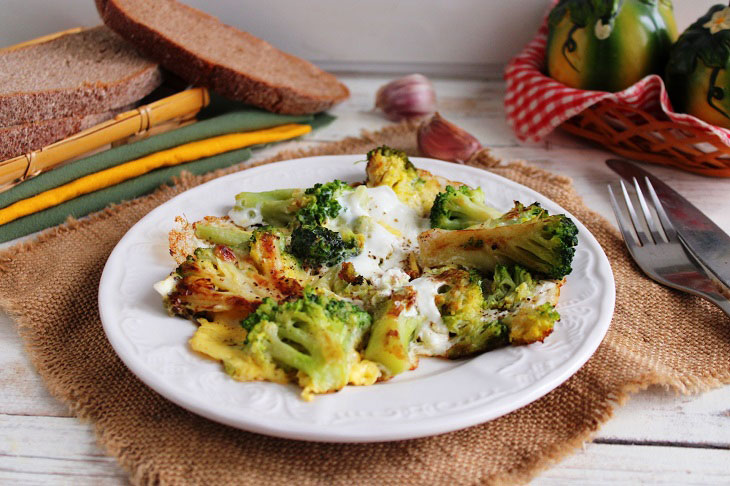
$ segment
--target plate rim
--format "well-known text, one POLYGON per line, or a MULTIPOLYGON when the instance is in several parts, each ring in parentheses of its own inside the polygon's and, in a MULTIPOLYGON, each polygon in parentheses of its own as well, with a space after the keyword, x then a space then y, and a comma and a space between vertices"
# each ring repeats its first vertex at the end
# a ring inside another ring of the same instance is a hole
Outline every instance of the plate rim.
MULTIPOLYGON (((492 178, 534 193, 558 207, 576 222, 582 239, 587 239, 598 251, 599 263, 607 279, 605 283, 611 295, 604 295, 600 304, 608 308, 599 312, 596 324, 581 347, 581 354, 577 357, 573 356, 569 364, 550 380, 532 385, 522 392, 519 399, 499 407, 488 406, 489 413, 470 411, 458 413, 445 420, 430 420, 429 427, 406 421, 399 422, 385 431, 357 433, 349 429, 340 432, 334 425, 314 425, 321 430, 314 434, 306 427, 293 430, 286 423, 284 427, 274 427, 251 421, 242 422, 194 403, 148 370, 126 353, 117 338, 114 327, 114 316, 109 316, 102 302, 113 271, 111 265, 135 228, 155 218, 178 199, 193 191, 203 191, 206 186, 217 184, 228 178, 244 177, 280 166, 301 164, 317 160, 349 159, 353 162, 365 158, 364 154, 342 154, 317 156, 285 160, 248 169, 219 177, 184 191, 155 208, 136 222, 117 243, 106 261, 99 283, 98 300, 99 312, 105 335, 117 355, 131 372, 147 386, 175 404, 200 416, 240 429, 281 438, 309 441, 345 443, 358 442, 379 442, 412 439, 442 434, 487 422, 524 407, 542 397, 562 384, 573 375, 594 355, 610 326, 615 308, 615 282, 610 263, 603 249, 591 232, 573 215, 551 199, 524 185, 480 168, 458 164, 459 169, 473 172, 476 176, 492 178)), ((446 170, 455 164, 434 159, 419 157, 410 157, 417 167, 421 161, 438 166, 446 170)))

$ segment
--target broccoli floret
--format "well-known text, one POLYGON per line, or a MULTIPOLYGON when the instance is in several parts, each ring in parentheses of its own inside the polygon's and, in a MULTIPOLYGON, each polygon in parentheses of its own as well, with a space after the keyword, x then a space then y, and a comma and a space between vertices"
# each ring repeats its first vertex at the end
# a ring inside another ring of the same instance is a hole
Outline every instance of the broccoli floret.
POLYGON ((355 234, 345 238, 339 233, 325 227, 307 225, 298 227, 292 231, 290 252, 294 255, 307 267, 333 266, 348 258, 358 255, 361 250, 361 245, 355 234))
POLYGON ((494 272, 494 276, 486 296, 486 307, 492 309, 510 309, 522 302, 531 295, 535 287, 535 282, 531 274, 526 270, 518 265, 515 265, 510 268, 504 265, 497 265, 494 272))
POLYGON ((492 227, 523 223, 536 218, 547 216, 547 212, 536 202, 528 206, 525 206, 518 201, 514 201, 514 207, 499 217, 484 226, 492 225, 492 227))
POLYGON ((402 202, 415 209, 422 215, 427 215, 436 196, 442 189, 441 184, 435 177, 426 171, 418 170, 410 161, 405 153, 385 146, 381 146, 367 153, 367 187, 390 186, 402 202))
POLYGON ((425 317, 414 315, 407 315, 406 311, 415 304, 416 294, 412 287, 406 287, 393 293, 390 298, 382 302, 376 313, 367 346, 364 353, 364 357, 369 360, 380 364, 386 370, 385 377, 389 378, 410 369, 415 369, 418 363, 418 359, 411 347, 421 325, 425 322, 425 317))
POLYGON ((230 217, 243 226, 262 225, 270 225, 276 227, 284 227, 291 226, 295 223, 306 225, 323 225, 330 219, 335 218, 343 208, 336 199, 344 193, 353 189, 344 182, 337 180, 322 184, 317 184, 311 188, 305 189, 283 189, 264 192, 243 192, 236 195, 236 202, 230 217))
POLYGON ((552 332, 555 322, 559 320, 560 316, 551 303, 546 303, 536 307, 521 306, 513 313, 507 315, 501 321, 509 330, 509 340, 511 344, 516 345, 530 344, 539 341, 541 342, 552 332))
POLYGON ((447 358, 456 358, 471 355, 500 347, 508 344, 508 333, 505 326, 493 320, 485 320, 483 313, 485 302, 482 290, 482 277, 478 272, 455 268, 448 268, 429 272, 436 279, 444 283, 435 299, 435 301, 449 334, 450 347, 446 353, 447 358))
POLYGON ((287 250, 287 231, 279 228, 265 227, 256 229, 253 233, 249 245, 249 253, 250 259, 261 275, 266 277, 266 281, 271 283, 281 292, 281 298, 292 296, 299 296, 303 290, 303 286, 309 283, 312 277, 303 267, 297 258, 287 250))
POLYGON ((326 393, 338 391, 350 381, 350 373, 359 360, 356 350, 373 322, 369 314, 354 304, 308 290, 300 299, 278 304, 268 298, 258 309, 240 324, 248 331, 243 350, 248 359, 244 361, 256 370, 245 375, 266 377, 267 371, 282 370, 297 381, 304 388, 302 396, 309 399, 312 393, 326 393))
POLYGON ((236 203, 230 214, 236 223, 246 227, 254 225, 269 225, 277 227, 285 227, 294 221, 299 210, 308 205, 316 202, 314 195, 305 194, 305 189, 280 189, 266 192, 242 192, 235 196, 236 203))
POLYGON ((252 236, 252 232, 244 230, 227 220, 210 218, 194 223, 194 229, 196 237, 209 242, 215 245, 223 245, 231 247, 239 247, 243 249, 247 248, 252 236))
POLYGON ((350 262, 345 262, 338 266, 334 266, 321 274, 316 282, 313 286, 336 294, 345 297, 361 301, 366 310, 371 311, 382 298, 374 287, 361 275, 357 274, 354 265, 350 262))
POLYGON ((172 315, 195 319, 200 318, 215 319, 221 316, 235 320, 239 320, 257 308, 261 300, 262 288, 253 286, 242 255, 236 250, 225 246, 219 245, 213 248, 199 248, 182 263, 170 277, 175 282, 172 291, 164 297, 165 306, 172 315))
POLYGON ((470 356, 480 353, 503 347, 509 344, 509 330, 507 326, 499 320, 491 320, 480 318, 481 319, 465 320, 459 321, 458 332, 451 340, 453 344, 449 349, 447 353, 448 358, 453 359, 470 356))
POLYGON ((559 315, 554 310, 559 284, 542 286, 538 296, 537 286, 529 272, 517 266, 511 267, 499 266, 491 283, 485 282, 479 272, 453 267, 426 270, 425 276, 441 283, 434 301, 445 325, 444 338, 448 332, 448 348, 443 355, 451 359, 469 356, 512 344, 517 345, 543 340, 551 331, 559 315), (533 302, 546 302, 537 307, 533 302), (485 295, 485 287, 491 292, 485 295))
POLYGON ((533 218, 525 222, 488 228, 479 227, 456 231, 437 229, 433 229, 423 233, 419 237, 420 248, 419 263, 424 267, 433 267, 451 264, 474 268, 487 273, 493 272, 497 264, 518 264, 530 271, 538 273, 552 279, 560 279, 571 272, 571 265, 577 243, 577 228, 571 219, 564 215, 545 215, 533 218))
MULTIPOLYGON (((295 257, 286 251, 287 231, 283 229, 265 227, 256 229, 249 235, 249 241, 235 246, 217 245, 211 248, 198 248, 164 281, 155 286, 163 296, 165 304, 171 314, 194 319, 204 318, 211 320, 238 321, 256 308, 263 298, 272 297, 278 300, 300 296, 304 288, 314 277, 303 268, 295 257)), ((239 242, 238 228, 226 226, 227 222, 219 220, 213 232, 216 238, 220 237, 218 229, 234 232, 224 235, 239 242)))
POLYGON ((431 228, 440 228, 453 230, 462 229, 489 221, 500 217, 502 213, 484 203, 484 194, 480 188, 473 189, 467 186, 456 188, 452 186, 447 186, 444 192, 439 193, 434 200, 430 213, 431 228))
POLYGON ((337 200, 342 194, 354 190, 346 183, 339 180, 335 180, 330 182, 322 184, 316 184, 313 188, 306 189, 305 195, 314 199, 299 210, 296 215, 297 220, 301 225, 320 226, 326 224, 328 220, 336 218, 342 209, 341 205, 337 200))

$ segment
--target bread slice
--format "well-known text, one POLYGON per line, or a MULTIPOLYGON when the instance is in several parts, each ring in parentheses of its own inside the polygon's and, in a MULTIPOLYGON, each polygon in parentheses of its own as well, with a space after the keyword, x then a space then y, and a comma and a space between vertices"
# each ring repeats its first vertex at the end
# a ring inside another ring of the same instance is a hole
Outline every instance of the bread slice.
POLYGON ((55 119, 100 113, 135 102, 147 95, 161 83, 162 75, 157 63, 140 56, 131 45, 104 25, 44 42, 0 53, 0 126, 14 125, 40 120, 55 119))
POLYGON ((28 153, 41 148, 107 120, 119 113, 132 108, 130 106, 115 110, 87 115, 66 117, 0 127, 0 161, 28 153))
POLYGON ((142 52, 156 60, 164 67, 191 83, 207 87, 230 99, 237 100, 275 112, 289 114, 307 114, 325 110, 349 96, 349 90, 332 75, 321 70, 308 62, 279 50, 259 38, 222 23, 217 18, 173 0, 96 0, 97 7, 105 24, 120 34, 142 52))

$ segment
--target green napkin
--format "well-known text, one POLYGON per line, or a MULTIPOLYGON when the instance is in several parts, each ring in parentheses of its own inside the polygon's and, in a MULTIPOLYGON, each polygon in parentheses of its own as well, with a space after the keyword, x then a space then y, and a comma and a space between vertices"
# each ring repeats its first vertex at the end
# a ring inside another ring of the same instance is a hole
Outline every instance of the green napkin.
MULTIPOLYGON (((0 243, 4 242, 63 223, 69 215, 78 218, 102 209, 110 204, 117 203, 147 194, 164 184, 170 184, 173 178, 185 171, 195 174, 202 174, 243 162, 251 157, 253 149, 258 149, 272 144, 262 144, 254 147, 241 149, 166 168, 162 168, 112 186, 76 198, 48 209, 23 217, 0 226, 0 243)), ((306 123, 316 129, 327 125, 333 121, 334 117, 325 113, 300 118, 310 118, 306 123)), ((175 131, 183 130, 206 122, 200 122, 175 131)), ((150 140, 146 140, 129 145, 128 147, 150 140)), ((284 123, 289 123, 289 116, 284 123)), ((161 137, 168 134, 163 134, 156 137, 161 137)), ((51 174, 59 168, 46 174, 51 174)))
POLYGON ((157 152, 191 142, 229 133, 257 130, 290 123, 311 123, 315 117, 311 115, 297 116, 279 115, 252 108, 247 108, 221 115, 133 143, 121 146, 81 159, 39 175, 12 188, 0 193, 0 209, 15 202, 38 194, 42 192, 59 186, 84 176, 157 152))

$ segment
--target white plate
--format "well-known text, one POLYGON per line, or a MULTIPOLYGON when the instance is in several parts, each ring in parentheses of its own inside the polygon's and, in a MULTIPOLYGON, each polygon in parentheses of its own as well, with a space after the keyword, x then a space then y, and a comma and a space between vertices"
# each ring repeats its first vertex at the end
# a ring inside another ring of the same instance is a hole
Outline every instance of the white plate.
MULTIPOLYGON (((579 240, 572 271, 563 289, 558 309, 562 317, 554 332, 542 343, 496 350, 470 359, 452 361, 423 357, 418 368, 385 383, 364 387, 349 386, 338 393, 316 396, 313 402, 303 402, 295 385, 237 382, 226 376, 220 364, 193 352, 187 343, 197 327, 191 321, 167 316, 152 285, 165 277, 176 267, 168 252, 167 234, 176 216, 183 214, 191 222, 208 215, 226 215, 238 191, 264 191, 284 187, 307 187, 336 178, 348 181, 364 180, 363 156, 327 156, 276 163, 219 178, 185 192, 150 212, 128 231, 111 254, 102 275, 99 292, 99 308, 105 332, 118 355, 134 374, 164 397, 193 412, 216 421, 253 432, 294 439, 341 442, 356 442, 400 440, 444 433, 488 421, 519 408, 543 396, 577 371, 592 355, 607 331, 613 312, 615 296, 613 276, 607 258, 593 236, 577 221, 579 240)), ((564 209, 532 190, 480 169, 428 159, 412 158, 415 164, 436 174, 483 188, 489 203, 506 211, 516 199, 528 204, 537 201, 552 213, 564 213, 564 209)))

